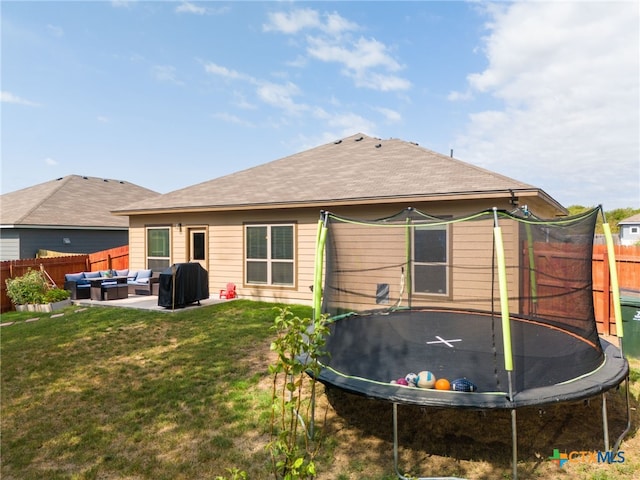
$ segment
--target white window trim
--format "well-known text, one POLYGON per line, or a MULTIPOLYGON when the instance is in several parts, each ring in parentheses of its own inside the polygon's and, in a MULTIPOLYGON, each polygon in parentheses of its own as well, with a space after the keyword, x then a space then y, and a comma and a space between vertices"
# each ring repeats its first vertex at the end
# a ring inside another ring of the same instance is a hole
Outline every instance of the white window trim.
POLYGON ((243 255, 245 284, 254 286, 267 287, 275 287, 290 288, 295 287, 297 283, 296 272, 296 263, 297 259, 296 244, 297 232, 295 223, 287 222, 279 223, 250 223, 244 224, 244 228, 243 232, 244 242, 243 255), (287 226, 292 228, 292 247, 293 259, 272 259, 271 242, 271 237, 272 227, 282 227, 287 226), (254 227, 267 227, 267 259, 251 259, 247 258, 247 229, 254 227), (293 273, 292 284, 279 284, 273 283, 272 272, 272 265, 275 263, 291 263, 293 273), (249 261, 258 262, 265 262, 267 265, 267 279, 266 283, 253 282, 248 279, 248 273, 247 264, 249 261))

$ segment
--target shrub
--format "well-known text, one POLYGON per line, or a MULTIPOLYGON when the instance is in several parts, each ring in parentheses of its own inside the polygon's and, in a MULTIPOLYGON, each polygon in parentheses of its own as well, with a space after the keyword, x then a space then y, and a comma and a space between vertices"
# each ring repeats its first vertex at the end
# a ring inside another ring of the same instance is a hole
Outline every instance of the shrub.
POLYGON ((71 293, 67 290, 62 289, 58 288, 52 288, 47 290, 44 296, 44 303, 53 303, 65 300, 70 298, 71 293))
POLYGON ((56 302, 69 298, 70 293, 65 290, 54 288, 50 288, 44 275, 41 271, 29 269, 24 275, 11 279, 6 279, 7 291, 7 295, 14 305, 38 304, 56 302))

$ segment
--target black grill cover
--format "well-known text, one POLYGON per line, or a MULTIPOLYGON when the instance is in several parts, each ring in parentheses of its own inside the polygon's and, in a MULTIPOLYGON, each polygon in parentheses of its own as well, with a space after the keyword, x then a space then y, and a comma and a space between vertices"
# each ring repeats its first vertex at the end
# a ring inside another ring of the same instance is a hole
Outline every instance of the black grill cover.
POLYGON ((160 275, 159 282, 158 305, 171 308, 180 307, 209 298, 208 275, 207 271, 197 262, 191 263, 183 263, 175 264, 163 271, 160 275))

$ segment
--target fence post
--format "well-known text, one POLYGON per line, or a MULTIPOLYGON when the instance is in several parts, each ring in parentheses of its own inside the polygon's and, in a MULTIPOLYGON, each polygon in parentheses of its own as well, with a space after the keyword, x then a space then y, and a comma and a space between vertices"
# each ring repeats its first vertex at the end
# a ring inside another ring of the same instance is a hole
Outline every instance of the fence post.
POLYGON ((602 255, 602 267, 601 271, 602 277, 601 279, 603 287, 602 294, 603 294, 602 307, 603 333, 610 335, 612 334, 610 321, 611 305, 611 293, 609 265, 607 260, 607 256, 604 252, 602 255))

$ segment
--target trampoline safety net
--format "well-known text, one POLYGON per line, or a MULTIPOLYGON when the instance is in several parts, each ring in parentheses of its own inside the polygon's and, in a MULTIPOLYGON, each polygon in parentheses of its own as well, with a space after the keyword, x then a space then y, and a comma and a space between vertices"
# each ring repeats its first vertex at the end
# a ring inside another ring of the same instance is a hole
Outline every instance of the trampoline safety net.
MULTIPOLYGON (((353 335, 352 347, 358 339, 372 343, 371 347, 358 354, 369 356, 364 362, 348 357, 349 343, 342 342, 331 361, 332 368, 353 376, 387 384, 396 375, 392 368, 372 360, 395 348, 393 363, 401 362, 402 345, 393 346, 370 337, 390 334, 372 323, 369 332, 367 319, 391 314, 396 318, 416 312, 439 312, 439 322, 450 322, 441 312, 458 313, 456 331, 478 332, 473 336, 484 336, 491 345, 488 354, 504 354, 502 332, 497 326, 508 309, 508 322, 539 326, 544 331, 560 332, 589 347, 582 358, 565 359, 562 345, 544 345, 547 340, 534 329, 512 328, 509 344, 515 359, 516 391, 569 381, 575 374, 568 371, 566 379, 545 374, 563 363, 580 363, 583 373, 597 369, 604 356, 596 327, 592 286, 592 255, 595 229, 600 207, 577 215, 548 220, 521 211, 509 212, 494 209, 458 217, 440 218, 409 208, 391 217, 373 220, 348 219, 323 211, 324 237, 324 279, 322 283, 322 310, 344 329, 353 318, 358 332, 341 331, 343 335, 353 335), (544 362, 547 355, 554 358, 552 365, 544 362)), ((504 391, 506 383, 494 370, 493 362, 487 360, 487 385, 479 385, 483 389, 504 391)), ((412 371, 421 367, 408 364, 397 368, 397 372, 412 371)), ((455 364, 453 349, 443 358, 455 364)), ((397 335, 409 337, 415 334, 407 331, 397 335)))

